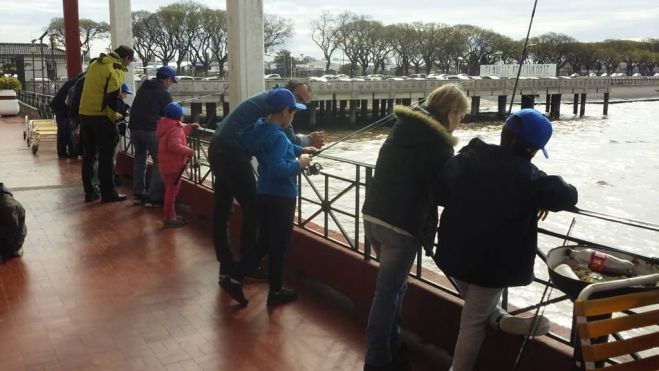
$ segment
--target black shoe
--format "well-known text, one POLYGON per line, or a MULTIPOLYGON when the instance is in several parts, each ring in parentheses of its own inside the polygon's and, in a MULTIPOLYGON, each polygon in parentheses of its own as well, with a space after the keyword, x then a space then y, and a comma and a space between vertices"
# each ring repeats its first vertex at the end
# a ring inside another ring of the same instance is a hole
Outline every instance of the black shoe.
POLYGON ((133 205, 144 205, 147 199, 147 197, 146 195, 136 194, 133 198, 133 205))
POLYGON ((220 280, 232 273, 233 268, 234 264, 226 263, 224 264, 220 263, 219 274, 219 278, 220 280))
POLYGON ((247 306, 249 301, 245 297, 242 288, 242 284, 233 282, 229 276, 225 276, 227 277, 222 278, 219 282, 220 287, 226 292, 243 307, 247 306))
POLYGON ((116 202, 124 201, 128 198, 127 197, 125 194, 121 194, 117 193, 108 197, 103 197, 101 198, 101 202, 105 203, 116 202))
POLYGON ((268 296, 267 303, 268 306, 273 306, 287 303, 295 301, 297 298, 297 292, 295 289, 283 288, 276 292, 270 292, 268 296))
POLYGON ((144 206, 148 208, 162 208, 163 206, 163 202, 158 200, 152 200, 147 197, 147 198, 144 203, 144 206))
POLYGON ((121 179, 119 175, 120 174, 115 174, 113 179, 114 181, 115 186, 120 186, 121 184, 121 179))
POLYGON ((84 200, 85 203, 89 203, 98 200, 100 197, 101 196, 97 193, 93 193, 91 194, 86 194, 84 200))
POLYGON ((258 267, 255 271, 245 275, 245 278, 248 279, 256 281, 264 282, 268 281, 268 272, 263 269, 262 267, 258 267))

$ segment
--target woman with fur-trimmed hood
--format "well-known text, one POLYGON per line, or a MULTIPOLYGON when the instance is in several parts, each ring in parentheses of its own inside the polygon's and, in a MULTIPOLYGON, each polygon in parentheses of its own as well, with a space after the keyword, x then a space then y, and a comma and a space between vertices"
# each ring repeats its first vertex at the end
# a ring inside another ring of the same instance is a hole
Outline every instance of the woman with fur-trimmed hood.
POLYGON ((399 106, 394 109, 396 121, 388 137, 380 149, 374 176, 368 185, 363 208, 365 234, 379 256, 380 262, 375 292, 367 324, 367 349, 364 370, 397 370, 404 367, 400 354, 402 345, 398 325, 409 272, 420 247, 432 249, 438 221, 437 206, 434 191, 440 173, 446 161, 454 155, 454 146, 458 140, 451 133, 459 126, 470 104, 462 90, 456 85, 444 85, 430 93, 422 107, 412 108, 399 106))

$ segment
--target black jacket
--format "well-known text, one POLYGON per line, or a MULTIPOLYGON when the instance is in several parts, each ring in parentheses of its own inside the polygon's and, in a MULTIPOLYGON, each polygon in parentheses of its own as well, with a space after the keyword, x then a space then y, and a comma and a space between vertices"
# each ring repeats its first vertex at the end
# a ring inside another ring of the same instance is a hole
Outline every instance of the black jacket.
POLYGON ((68 114, 69 108, 65 102, 70 90, 75 84, 83 75, 78 75, 68 80, 62 85, 49 104, 53 111, 57 114, 61 114, 63 113, 68 114))
POLYGON ((441 216, 438 241, 439 245, 435 260, 445 274, 476 285, 493 288, 527 285, 533 281, 533 267, 537 246, 537 213, 539 209, 558 211, 573 208, 577 202, 577 189, 558 176, 549 176, 537 168, 527 159, 512 154, 497 145, 486 144, 479 139, 474 139, 447 163, 441 176, 438 196, 441 205, 445 206, 441 216))
POLYGON ((433 191, 443 165, 454 153, 453 146, 458 142, 439 121, 424 113, 400 105, 394 108, 396 121, 388 137, 380 149, 373 177, 367 188, 362 212, 403 230, 416 237, 421 245, 427 249, 432 247, 437 227, 438 213, 433 191))
POLYGON ((24 242, 27 232, 25 224, 25 210, 21 204, 13 198, 13 196, 3 183, 0 183, 0 259, 3 256, 10 256, 21 248, 24 242))
POLYGON ((133 101, 130 114, 129 127, 132 130, 142 130, 155 131, 159 119, 163 116, 166 105, 172 102, 172 97, 163 83, 157 78, 144 81, 137 91, 133 101))

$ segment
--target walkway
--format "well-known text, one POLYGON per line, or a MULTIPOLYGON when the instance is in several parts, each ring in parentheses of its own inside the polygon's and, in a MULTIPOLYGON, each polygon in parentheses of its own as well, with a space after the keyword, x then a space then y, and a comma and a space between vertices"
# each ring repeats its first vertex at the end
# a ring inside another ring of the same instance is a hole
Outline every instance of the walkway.
MULTIPOLYGON (((208 228, 199 222, 174 230, 161 229, 160 211, 134 207, 128 202, 109 204, 85 204, 79 180, 79 160, 57 160, 53 143, 42 143, 37 156, 33 156, 22 140, 22 120, 18 118, 0 118, 0 181, 6 184, 26 209, 28 234, 24 247, 25 255, 0 266, 0 357, 2 370, 171 370, 361 370, 364 349, 362 324, 355 320, 337 295, 297 276, 288 276, 289 284, 300 289, 300 299, 295 303, 270 310, 266 309, 267 283, 250 283, 245 286, 250 305, 240 310, 216 285, 217 268, 208 228)), ((414 370, 438 369, 425 360, 423 365, 415 365, 414 370)))

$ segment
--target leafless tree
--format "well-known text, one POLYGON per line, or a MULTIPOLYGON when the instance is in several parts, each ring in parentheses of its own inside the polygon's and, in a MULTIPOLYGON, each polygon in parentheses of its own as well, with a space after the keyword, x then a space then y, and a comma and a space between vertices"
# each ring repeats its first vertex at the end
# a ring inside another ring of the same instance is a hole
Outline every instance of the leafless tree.
POLYGON ((157 15, 141 9, 140 11, 132 12, 133 47, 140 59, 143 67, 146 67, 151 60, 156 56, 156 48, 154 48, 158 34, 161 32, 158 27, 157 15))
POLYGON ((334 17, 328 12, 326 11, 321 14, 320 18, 311 22, 312 30, 312 39, 321 50, 326 61, 325 73, 328 73, 331 62, 331 57, 338 48, 339 47, 338 40, 341 25, 340 21, 344 19, 340 17, 334 17))
POLYGON ((274 15, 266 15, 264 18, 264 53, 268 54, 273 49, 286 43, 288 39, 294 35, 293 28, 294 25, 292 20, 274 15))
MULTIPOLYGON (((80 36, 80 43, 83 54, 89 55, 89 51, 91 47, 91 43, 95 40, 107 37, 110 31, 110 25, 106 22, 99 22, 89 19, 83 18, 79 20, 80 36)), ((50 23, 47 27, 48 33, 53 36, 56 42, 61 45, 65 45, 64 32, 64 21, 62 17, 51 19, 50 23)))

